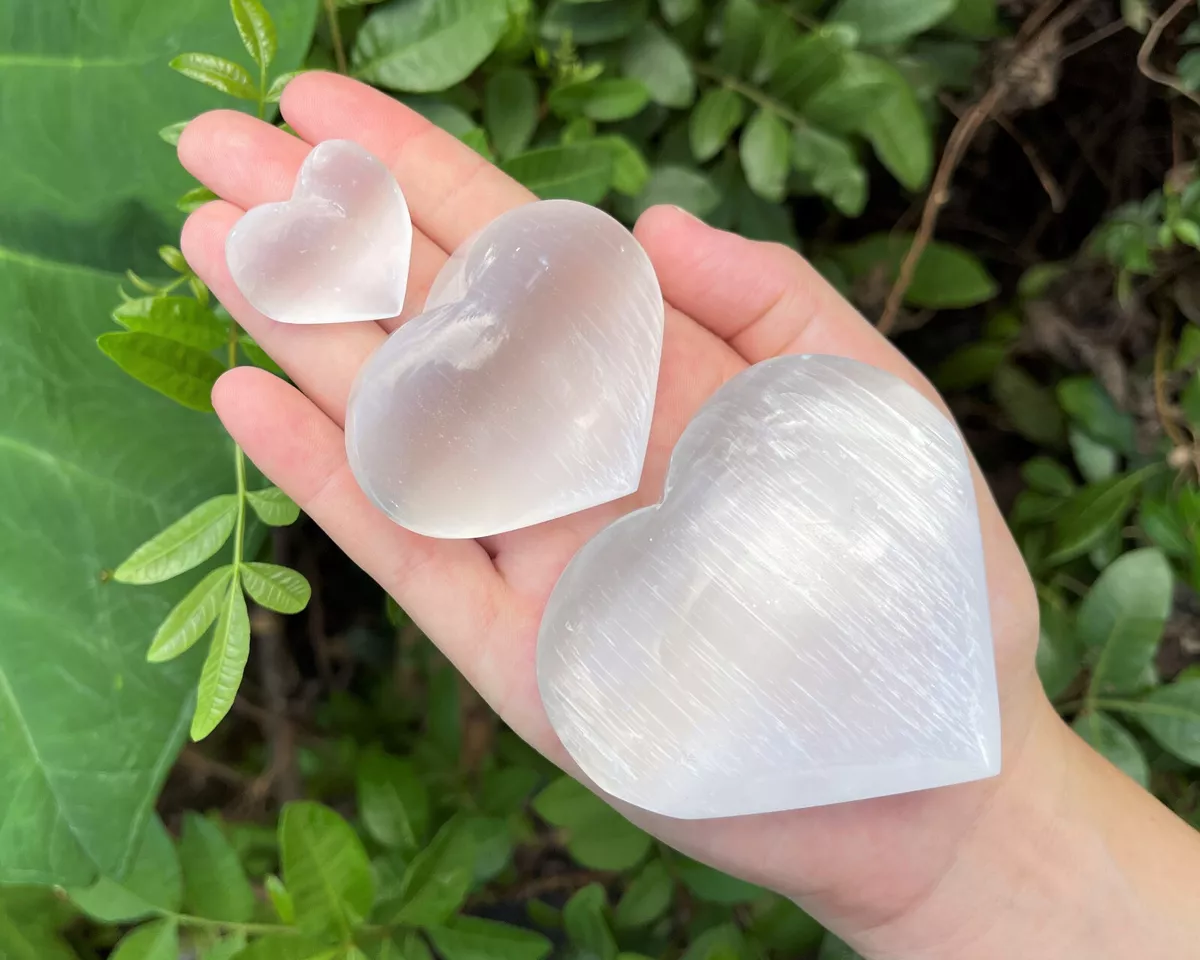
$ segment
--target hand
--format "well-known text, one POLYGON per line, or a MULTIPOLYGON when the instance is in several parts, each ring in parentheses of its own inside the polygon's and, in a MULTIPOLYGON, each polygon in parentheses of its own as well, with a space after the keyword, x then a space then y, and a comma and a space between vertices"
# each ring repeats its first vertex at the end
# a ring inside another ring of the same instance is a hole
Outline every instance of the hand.
MULTIPOLYGON (((183 232, 182 247, 191 265, 235 318, 292 378, 295 387, 257 368, 240 367, 221 377, 213 402, 227 429, 251 459, 392 595, 515 731, 569 772, 575 770, 544 716, 534 680, 535 642, 544 602, 567 561, 589 537, 620 514, 657 501, 671 449, 707 396, 746 366, 783 353, 838 353, 886 369, 941 404, 929 383, 798 255, 785 247, 751 242, 712 229, 674 208, 656 208, 643 215, 635 232, 655 265, 667 304, 663 358, 654 421, 641 490, 631 497, 571 517, 479 541, 438 541, 415 535, 387 521, 360 492, 347 466, 342 430, 348 392, 359 366, 395 327, 420 311, 430 284, 450 252, 478 228, 533 196, 465 145, 382 93, 341 76, 307 73, 287 86, 280 109, 301 140, 241 113, 218 111, 193 120, 178 142, 183 165, 221 198, 192 214, 183 232), (249 307, 232 282, 224 261, 225 236, 247 207, 286 198, 310 144, 337 138, 353 139, 391 166, 408 199, 415 227, 410 282, 403 316, 376 324, 292 326, 269 321, 249 307)), ((1002 708, 1005 772, 1001 777, 962 786, 809 810, 715 821, 675 821, 622 807, 623 813, 672 844, 720 867, 799 899, 819 917, 859 944, 904 945, 906 957, 949 936, 938 927, 940 883, 1002 802, 1036 754, 1040 771, 1053 736, 1033 732, 1058 729, 1033 670, 1038 608, 1029 575, 978 468, 973 466, 986 559, 1002 708)))

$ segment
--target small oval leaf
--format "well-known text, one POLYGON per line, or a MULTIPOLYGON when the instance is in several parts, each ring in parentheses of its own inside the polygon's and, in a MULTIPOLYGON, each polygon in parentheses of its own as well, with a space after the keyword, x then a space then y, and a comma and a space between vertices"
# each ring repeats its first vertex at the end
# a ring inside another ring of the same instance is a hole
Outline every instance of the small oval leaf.
POLYGON ((247 492, 247 498, 259 519, 267 525, 277 527, 290 525, 298 519, 301 509, 282 490, 274 485, 260 490, 247 492))
POLYGON ((305 577, 294 569, 274 564, 257 562, 245 562, 241 568, 241 580, 246 593, 259 605, 280 613, 294 614, 303 610, 311 597, 311 588, 305 577))

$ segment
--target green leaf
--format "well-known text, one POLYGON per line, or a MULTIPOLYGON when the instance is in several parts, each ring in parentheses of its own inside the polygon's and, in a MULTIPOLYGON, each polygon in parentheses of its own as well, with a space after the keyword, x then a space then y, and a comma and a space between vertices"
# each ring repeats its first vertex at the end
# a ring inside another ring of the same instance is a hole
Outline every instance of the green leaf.
POLYGON ((227 329, 216 316, 191 297, 164 296, 130 299, 115 307, 113 318, 128 330, 153 334, 206 351, 210 351, 226 343, 229 336, 227 329))
POLYGON ((731 876, 704 864, 687 858, 680 857, 676 869, 680 880, 696 897, 707 902, 731 905, 750 902, 763 895, 763 888, 731 876))
POLYGON ((805 175, 816 193, 829 199, 839 211, 848 216, 858 216, 864 209, 867 197, 867 176, 850 143, 809 126, 800 126, 794 129, 792 159, 796 170, 805 175))
MULTIPOLYGON (((934 241, 927 246, 919 259, 912 281, 905 295, 905 302, 913 306, 934 309, 953 309, 974 306, 992 299, 999 291, 998 285, 974 255, 960 248, 934 241)), ((879 270, 887 282, 894 283, 913 239, 911 234, 877 234, 839 252, 839 259, 855 280, 879 270)))
POLYGON ((576 3, 569 0, 552 0, 540 24, 541 36, 550 42, 559 42, 568 37, 577 45, 589 45, 618 40, 631 34, 646 21, 648 3, 643 0, 602 0, 598 2, 576 3))
POLYGON ((162 663, 179 656, 193 646, 217 618, 233 572, 233 565, 224 565, 208 573, 172 610, 157 630, 146 655, 149 662, 162 663))
POLYGON ((1180 393, 1179 400, 1179 406, 1194 433, 1200 433, 1200 372, 1192 377, 1180 393))
POLYGON ((689 139, 693 154, 698 161, 705 162, 718 154, 724 147, 733 133, 740 126, 745 114, 745 102, 739 93, 725 87, 713 87, 705 93, 691 113, 689 123, 689 139))
POLYGON ((642 860, 651 846, 651 838, 568 775, 563 776, 546 787, 533 801, 534 809, 546 822, 565 829, 567 850, 579 864, 593 869, 622 870, 631 868, 642 860))
POLYGON ((1087 486, 1073 496, 1061 510, 1054 524, 1053 551, 1045 558, 1048 565, 1060 564, 1086 553, 1110 531, 1121 524, 1131 509, 1139 487, 1153 467, 1132 474, 1117 476, 1087 486))
POLYGON ((170 67, 187 77, 211 87, 236 98, 254 101, 259 98, 259 88, 245 68, 236 63, 219 56, 201 53, 183 53, 170 60, 170 67))
POLYGON ((360 841, 350 826, 334 811, 320 804, 311 802, 292 802, 284 807, 279 827, 280 853, 284 881, 294 903, 298 923, 305 932, 330 934, 345 937, 370 911, 374 898, 374 883, 369 861, 360 841))
POLYGON ((609 151, 612 164, 612 188, 624 196, 636 196, 644 189, 651 175, 650 169, 641 151, 626 137, 619 135, 608 135, 597 138, 592 142, 605 148, 609 151))
POLYGON ((563 909, 563 924, 568 940, 579 952, 581 956, 590 960, 616 960, 618 948, 605 916, 607 897, 604 887, 598 883, 592 883, 580 889, 570 897, 563 909))
POLYGON ((844 29, 826 27, 793 40, 790 21, 784 20, 769 28, 755 78, 761 82, 769 79, 768 91, 773 97, 802 112, 816 93, 837 79, 845 68, 848 45, 844 29), (778 47, 778 53, 774 52, 771 47, 778 47))
POLYGON ((663 915, 669 907, 674 893, 674 883, 663 861, 657 858, 648 862, 630 882, 617 904, 614 913, 614 925, 619 929, 634 929, 648 925, 663 915))
POLYGON ((234 960, 247 948, 247 936, 243 931, 239 930, 233 933, 228 934, 211 943, 199 956, 199 960, 234 960))
POLYGON ((700 9, 700 0, 659 0, 659 8, 664 20, 671 26, 677 26, 686 21, 700 9))
POLYGON ((900 43, 936 25, 953 12, 958 0, 841 0, 827 20, 833 23, 848 24, 856 29, 860 43, 865 46, 874 46, 900 43))
POLYGON ((820 924, 791 901, 783 897, 766 897, 757 901, 751 908, 752 914, 747 932, 753 940, 775 951, 781 951, 786 956, 808 956, 820 943, 824 932, 820 924))
POLYGON ((111 956, 111 960, 178 960, 180 953, 178 930, 174 921, 165 919, 153 922, 140 927, 127 934, 117 945, 111 956))
POLYGON ((1070 685, 1081 670, 1082 653, 1069 612, 1060 599, 1051 596, 1039 597, 1040 620, 1039 639, 1036 658, 1036 667, 1047 696, 1053 698, 1062 694, 1070 685))
POLYGON ((305 69, 300 69, 286 72, 278 75, 274 78, 269 87, 265 98, 267 103, 278 103, 281 99, 284 91, 289 83, 297 77, 304 73, 309 71, 305 69))
MULTIPOLYGON (((183 45, 235 58, 243 54, 225 2, 145 5, 141 0, 105 0, 82 28, 80 5, 56 2, 21 4, 20 29, 7 33, 5 79, 21 91, 0 110, 0 316, 0 344, 6 388, 19 400, 0 413, 0 530, 22 549, 0 551, 0 676, 0 819, 21 829, 0 832, 0 883, 82 885, 126 870, 187 728, 198 660, 188 657, 163 667, 145 663, 146 644, 157 626, 195 579, 130 590, 106 581, 101 572, 132 547, 196 504, 230 486, 229 440, 215 417, 196 416, 135 383, 97 350, 93 339, 112 328, 109 312, 126 268, 158 277, 157 245, 177 242, 182 219, 173 202, 195 182, 156 138, 159 128, 218 106, 253 107, 174 74, 164 61, 183 45), (63 730, 98 732, 90 736, 63 736, 63 730)), ((281 38, 277 66, 295 66, 309 46, 318 6, 309 0, 270 0, 281 38)))
POLYGON ((1117 453, 1112 449, 1098 442, 1076 427, 1069 427, 1068 432, 1068 442, 1078 469, 1086 481, 1093 483, 1110 478, 1116 473, 1119 460, 1117 453))
POLYGON ((691 105, 695 95, 695 80, 690 61, 679 44, 656 27, 647 24, 630 39, 622 56, 622 69, 625 74, 642 82, 653 101, 667 107, 685 108, 691 105))
POLYGON ((231 493, 208 499, 139 547, 113 572, 113 578, 121 583, 148 584, 161 582, 194 568, 212 556, 228 539, 236 520, 238 499, 231 493))
POLYGON ((235 572, 227 589, 199 681, 197 700, 190 731, 193 740, 199 741, 212 732, 228 712, 236 696, 248 657, 250 640, 250 627, 247 607, 239 578, 235 572))
POLYGON ((537 933, 502 923, 469 916, 460 916, 443 926, 430 929, 427 933, 444 960, 544 960, 552 950, 550 941, 537 933))
MULTIPOLYGON (((183 213, 188 214, 218 198, 212 191, 200 185, 186 192, 178 198, 175 204, 176 209, 183 213)), ((191 280, 198 282, 194 276, 191 280)))
POLYGON ((295 923, 295 907, 294 902, 284 883, 276 876, 272 874, 267 876, 264 882, 264 886, 276 915, 283 924, 291 925, 295 923))
POLYGON ((162 127, 158 132, 160 138, 172 146, 176 146, 184 128, 190 123, 190 120, 184 120, 162 127))
POLYGON ((262 562, 244 562, 240 568, 242 585, 250 598, 263 607, 284 614, 297 614, 306 607, 311 596, 311 587, 304 576, 293 568, 262 562))
POLYGON ((1154 658, 1173 600, 1173 575, 1168 559, 1158 549, 1146 548, 1128 552, 1111 563, 1100 575, 1079 607, 1076 624, 1078 638, 1095 653, 1090 695, 1126 692, 1139 687, 1146 668, 1154 658))
POLYGON ((488 882, 496 877, 507 868, 511 861, 514 850, 514 828, 509 820, 498 817, 476 817, 468 818, 464 826, 473 836, 475 853, 473 875, 473 885, 479 886, 488 882))
POLYGON ((263 523, 275 527, 289 526, 299 518, 300 509, 279 487, 271 486, 260 490, 247 492, 247 499, 256 514, 263 523))
POLYGON ((410 762, 373 750, 363 754, 357 766, 357 790, 359 814, 368 833, 382 845, 407 850, 415 849, 422 840, 428 827, 430 802, 426 786, 410 762))
POLYGON ((679 207, 698 217, 704 217, 715 209, 720 201, 720 195, 710 178, 700 171, 683 167, 665 166, 656 168, 651 174, 642 191, 628 205, 623 211, 629 220, 635 220, 644 211, 654 205, 667 204, 679 207))
POLYGON ((786 191, 787 176, 790 164, 791 139, 786 125, 775 112, 764 108, 757 111, 747 125, 741 137, 740 150, 741 160, 747 183, 755 193, 767 200, 774 202, 782 201, 786 191))
POLYGON ((732 923, 725 923, 709 929, 693 940, 679 960, 748 960, 757 954, 751 954, 747 943, 740 929, 732 923))
POLYGON ((941 24, 942 28, 972 39, 981 40, 991 39, 1000 35, 1000 26, 997 7, 997 0, 957 0, 953 10, 941 24))
POLYGON ((1074 493, 1076 489, 1076 484, 1068 469, 1056 460, 1046 456, 1036 456, 1021 466, 1021 478, 1033 489, 1046 493, 1066 497, 1074 493))
POLYGON ((1052 391, 1040 384, 1020 367, 1006 362, 997 367, 992 380, 992 394, 1014 430, 1038 445, 1053 447, 1061 445, 1065 426, 1063 416, 1052 391))
POLYGON ((501 159, 507 159, 524 151, 532 138, 538 124, 539 96, 536 82, 528 71, 515 68, 506 68, 494 74, 488 80, 484 89, 483 119, 497 153, 501 159))
POLYGON ((277 48, 277 38, 274 23, 260 0, 230 0, 234 21, 243 44, 255 62, 264 70, 268 67, 274 58, 277 48))
POLYGON ((1149 787, 1150 774, 1148 762, 1138 742, 1124 726, 1100 711, 1090 710, 1079 715, 1072 726, 1082 739, 1143 787, 1149 787))
POLYGON ((543 199, 572 199, 587 203, 599 203, 607 193, 613 180, 613 154, 608 146, 594 141, 537 149, 515 156, 501 164, 501 169, 543 199))
POLYGON ((1151 736, 1165 749, 1177 757, 1195 766, 1200 766, 1200 677, 1189 677, 1155 689, 1135 703, 1121 702, 1121 706, 1113 706, 1133 715, 1151 736))
POLYGON ((722 70, 736 77, 746 76, 758 57, 763 35, 763 19, 761 10, 755 0, 728 0, 724 7, 721 34, 721 46, 715 58, 715 64, 722 70))
POLYGON ((73 918, 73 911, 59 900, 49 887, 0 887, 0 955, 7 960, 78 960, 78 956, 58 933, 73 918))
POLYGON ((631 78, 598 78, 570 84, 551 91, 548 100, 550 107, 559 115, 565 117, 584 116, 593 120, 604 122, 626 119, 639 113, 649 101, 649 93, 642 81, 631 78))
POLYGON ((357 35, 352 58, 356 76, 371 83, 404 92, 432 92, 446 89, 466 79, 494 50, 508 24, 508 11, 505 0, 394 0, 367 18, 357 35))
POLYGON ((179 856, 184 878, 186 912, 208 919, 239 923, 251 921, 256 904, 254 893, 237 854, 216 823, 195 813, 187 812, 184 817, 179 847, 179 856))
POLYGON ((387 910, 385 919, 390 922, 418 926, 432 926, 444 923, 462 906, 473 883, 476 852, 473 832, 460 820, 451 820, 440 829, 428 846, 414 857, 404 875, 398 904, 387 910))
POLYGON ((1177 502, 1165 498, 1148 496, 1143 499, 1138 516, 1137 525, 1151 541, 1169 555, 1179 559, 1190 559, 1195 549, 1187 528, 1187 523, 1181 515, 1177 502))
POLYGON ((1126 454, 1135 452, 1135 426, 1132 416, 1118 409, 1110 396, 1093 377, 1073 377, 1061 380, 1056 388, 1059 401, 1063 409, 1072 420, 1076 422, 1097 442, 1126 454))
POLYGON ((144 332, 116 332, 101 334, 96 341, 101 350, 128 374, 147 386, 188 408, 204 412, 212 412, 211 390, 219 376, 225 371, 225 367, 209 354, 171 339, 144 332))
POLYGON ((121 881, 102 876, 88 888, 69 888, 67 892, 72 902, 89 917, 102 923, 128 922, 150 916, 161 910, 178 911, 182 900, 182 881, 179 861, 173 841, 159 818, 155 815, 147 824, 130 867, 121 881))
POLYGON ((243 951, 237 955, 236 960, 342 960, 340 949, 331 946, 323 940, 289 933, 258 938, 243 951))
POLYGON ((843 941, 832 933, 828 933, 823 940, 816 960, 866 960, 843 941))
POLYGON ((938 366, 933 377, 935 383, 942 392, 954 392, 968 390, 990 382, 999 366, 1008 357, 1009 347, 1005 344, 986 342, 973 342, 959 349, 938 366))
POLYGON ((870 58, 873 79, 886 85, 878 99, 876 108, 867 115, 860 128, 881 162, 903 186, 914 192, 927 187, 933 169, 934 155, 933 130, 912 86, 901 72, 882 60, 870 58))

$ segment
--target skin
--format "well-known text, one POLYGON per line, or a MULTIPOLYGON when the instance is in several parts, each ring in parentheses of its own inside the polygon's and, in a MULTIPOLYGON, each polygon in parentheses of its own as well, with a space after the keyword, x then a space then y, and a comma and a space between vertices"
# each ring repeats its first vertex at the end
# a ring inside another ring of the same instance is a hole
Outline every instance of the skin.
MULTIPOLYGON (((667 304, 664 348, 655 415, 641 491, 632 497, 560 520, 478 541, 440 541, 418 536, 385 520, 358 489, 346 463, 342 427, 349 388, 361 363, 396 326, 418 313, 431 283, 450 252, 482 225, 534 196, 467 147, 389 97, 347 78, 313 72, 291 82, 280 107, 298 138, 238 112, 217 111, 195 118, 179 140, 184 167, 222 198, 193 213, 183 231, 182 248, 190 264, 247 332, 287 371, 295 387, 257 368, 240 367, 224 375, 214 389, 213 402, 225 426, 251 459, 392 595, 513 729, 568 772, 577 772, 546 721, 536 690, 534 658, 537 627, 549 591, 570 557, 596 531, 624 512, 658 501, 670 451, 685 426, 709 394, 748 365, 788 352, 848 356, 894 373, 946 409, 929 382, 794 251, 716 231, 676 208, 656 207, 643 215, 634 232, 654 263, 667 304), (352 138, 389 165, 407 195, 415 230, 408 296, 402 317, 378 323, 295 327, 270 321, 251 309, 232 282, 224 261, 224 237, 246 208, 286 198, 311 143, 352 138)), ((1003 722, 1004 772, 996 778, 961 786, 795 812, 707 821, 676 821, 622 806, 621 811, 661 838, 694 856, 791 897, 871 958, 1182 957, 1200 941, 1200 916, 1181 891, 1200 890, 1200 842, 1197 835, 1077 739, 1054 714, 1036 677, 1037 605, 1031 579, 981 474, 973 464, 987 568, 1003 722)))

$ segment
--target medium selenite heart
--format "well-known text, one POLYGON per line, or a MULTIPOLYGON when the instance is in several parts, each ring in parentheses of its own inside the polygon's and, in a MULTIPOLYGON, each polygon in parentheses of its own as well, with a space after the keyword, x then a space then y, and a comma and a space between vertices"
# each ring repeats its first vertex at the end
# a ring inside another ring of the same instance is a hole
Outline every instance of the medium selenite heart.
POLYGON ((538 638, 537 680, 551 723, 569 753, 596 785, 621 800, 667 816, 686 819, 754 814, 874 797, 980 779, 1000 770, 1000 726, 983 557, 971 475, 962 441, 952 424, 915 390, 887 373, 844 358, 787 356, 754 366, 719 389, 688 426, 673 452, 663 503, 631 513, 599 532, 571 561, 551 594, 538 638))
POLYGON ((658 283, 646 253, 623 226, 602 212, 582 203, 561 200, 530 203, 498 217, 449 259, 431 289, 424 313, 399 327, 363 366, 351 395, 346 426, 347 456, 358 484, 381 510, 407 529, 438 538, 467 538, 496 534, 560 517, 627 495, 638 488, 650 428, 660 359, 664 311, 658 283))
POLYGON ((352 141, 337 140, 320 143, 308 155, 300 169, 290 201, 255 206, 239 220, 226 241, 226 260, 236 285, 254 308, 271 319, 295 324, 332 323, 375 320, 397 316, 403 307, 412 245, 412 225, 406 200, 395 178, 381 162, 352 141))

